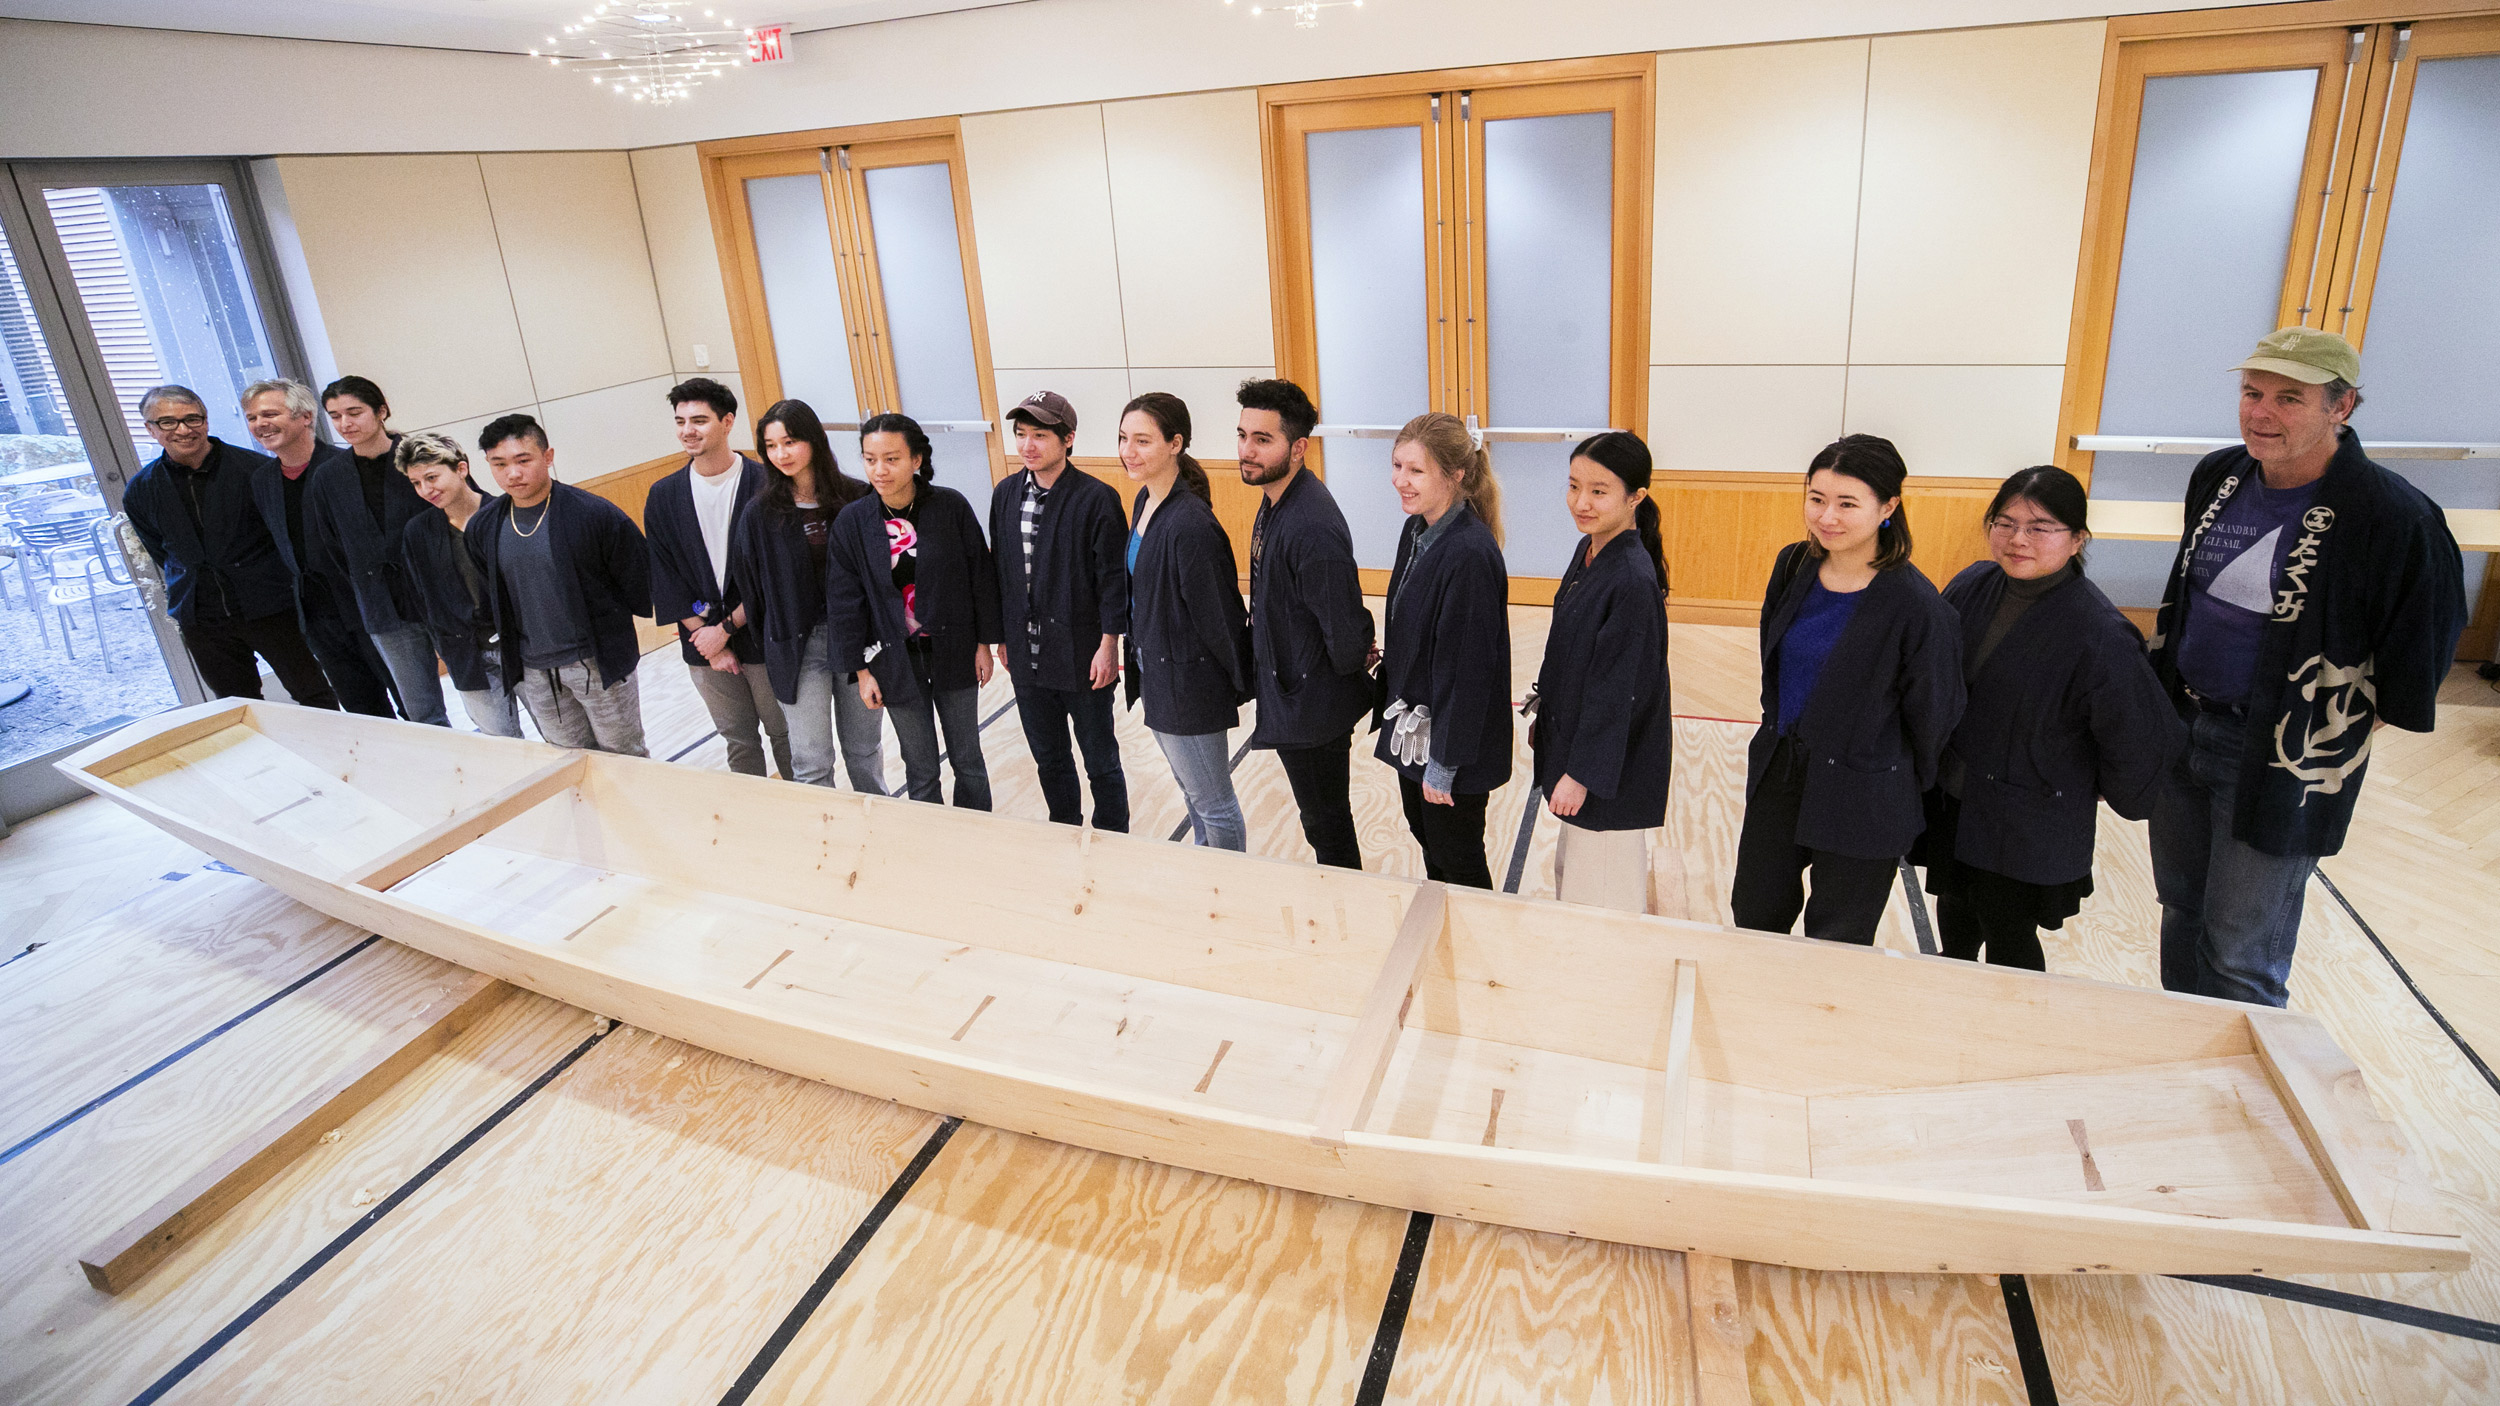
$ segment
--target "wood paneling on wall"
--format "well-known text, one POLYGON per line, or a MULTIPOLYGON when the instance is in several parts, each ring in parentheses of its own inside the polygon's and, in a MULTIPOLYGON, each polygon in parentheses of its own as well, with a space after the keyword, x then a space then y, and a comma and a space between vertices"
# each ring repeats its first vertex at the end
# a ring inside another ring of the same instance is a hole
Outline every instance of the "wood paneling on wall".
MULTIPOLYGON (((1755 620, 1779 549, 1802 538, 1802 475, 1664 470, 1653 479, 1669 571, 1671 617, 1706 623, 1749 623, 1755 620)), ((1987 555, 1982 518, 1997 485, 1990 481, 1914 476, 1906 482, 1904 496, 1913 536, 1913 562, 1940 589, 1965 566, 1987 555)))

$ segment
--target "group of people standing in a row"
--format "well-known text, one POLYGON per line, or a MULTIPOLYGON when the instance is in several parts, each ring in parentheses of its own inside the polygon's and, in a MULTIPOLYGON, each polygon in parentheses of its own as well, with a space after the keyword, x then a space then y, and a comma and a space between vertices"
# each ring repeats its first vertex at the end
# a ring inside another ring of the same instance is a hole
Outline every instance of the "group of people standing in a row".
MULTIPOLYGON (((734 770, 832 786, 837 752, 854 788, 883 794, 883 720, 892 719, 911 798, 989 808, 976 691, 1004 666, 1053 821, 1125 831, 1130 807, 1112 716, 1121 684, 1174 771, 1198 844, 1246 849, 1228 742, 1243 703, 1257 703, 1250 746, 1276 751, 1319 862, 1362 867, 1349 796, 1354 735, 1369 718, 1431 878, 1486 888, 1485 802, 1511 776, 1514 706, 1499 490, 1482 443, 1453 415, 1419 415, 1397 434, 1390 478, 1405 513, 1377 639, 1343 513, 1305 459, 1318 412, 1299 386, 1270 378, 1240 386, 1236 450, 1242 481, 1262 493, 1249 539, 1247 599, 1179 398, 1150 392, 1124 407, 1117 438, 1133 501, 1071 463, 1076 412, 1048 391, 1010 410, 1020 468, 992 487, 986 520, 936 476, 929 439, 911 418, 882 413, 860 425, 857 479, 842 469, 813 408, 785 399, 754 422, 755 460, 734 450, 735 394, 701 377, 668 393, 686 465, 650 488, 641 529, 607 500, 557 481, 547 432, 526 414, 488 423, 478 447, 503 495, 482 494, 463 446, 441 434, 392 435, 379 388, 347 376, 320 397, 344 449, 315 442, 309 389, 281 381, 247 387, 242 409, 267 458, 214 441, 195 393, 162 386, 142 406, 165 454, 133 480, 125 503, 204 677, 216 692, 258 697, 257 651, 299 702, 444 724, 437 653, 480 730, 519 736, 516 697, 549 742, 643 755, 634 615, 668 620, 734 770)), ((2358 358, 2340 338, 2296 327, 2270 336, 2239 369, 2245 443, 2199 464, 2153 650, 2083 573, 2086 493, 2064 470, 2035 466, 2006 479, 1986 512, 1989 553, 1939 594, 1912 562, 1903 459, 1887 440, 1854 434, 1825 447, 1807 468, 1804 539, 1779 553, 1760 615, 1763 722, 1752 743, 1731 907, 1740 926, 1869 944, 1904 860, 1926 866, 1947 954, 2041 968, 2039 930, 2072 916, 2090 890, 2097 800, 2152 824, 2166 987, 2281 1005, 2307 872, 2340 845, 2376 724, 2425 729, 2464 616, 2460 556, 2437 507, 2366 456, 2344 421, 2358 405, 2358 358)), ((1648 447, 1618 430, 1574 448, 1565 506, 1583 537, 1563 570, 1537 682, 1524 702, 1537 789, 1563 825, 1554 872, 1559 898, 1639 910, 1647 897, 1646 833, 1665 822, 1673 746, 1662 542, 1648 447)))

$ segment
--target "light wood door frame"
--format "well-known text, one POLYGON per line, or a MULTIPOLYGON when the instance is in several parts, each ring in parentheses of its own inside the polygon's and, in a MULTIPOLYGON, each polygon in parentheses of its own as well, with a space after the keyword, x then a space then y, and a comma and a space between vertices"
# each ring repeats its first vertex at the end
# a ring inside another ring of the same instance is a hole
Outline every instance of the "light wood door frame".
POLYGON ((821 179, 861 415, 899 408, 899 391, 864 181, 867 171, 888 167, 944 164, 948 173, 982 417, 991 426, 990 475, 994 482, 1006 472, 988 335, 959 122, 949 118, 708 142, 697 148, 731 315, 732 333, 750 400, 767 405, 783 397, 780 371, 771 344, 770 327, 744 184, 748 177, 816 173, 821 179))
POLYGON ((2081 255, 2068 348, 2055 461, 2089 486, 2094 455, 2073 447, 2074 436, 2102 432, 2099 423, 2147 81, 2161 77, 2316 68, 2318 72, 2305 159, 2279 298, 2277 325, 2321 323, 2340 226, 2342 191, 2363 133, 2367 91, 2363 79, 2377 58, 2377 31, 2363 31, 2359 44, 2340 27, 2110 41, 2106 46, 2081 255))

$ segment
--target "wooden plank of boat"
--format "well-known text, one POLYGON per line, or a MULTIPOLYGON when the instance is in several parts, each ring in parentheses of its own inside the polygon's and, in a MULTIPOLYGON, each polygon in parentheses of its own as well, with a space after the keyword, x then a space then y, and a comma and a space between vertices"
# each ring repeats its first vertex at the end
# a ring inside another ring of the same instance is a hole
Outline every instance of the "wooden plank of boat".
POLYGON ((2467 1264, 2397 1138, 2315 1020, 2215 1001, 1462 890, 601 755, 257 702, 204 705, 132 726, 61 764, 81 784, 309 905, 479 972, 727 1054, 893 1101, 1102 1151, 1391 1206, 1636 1244, 1810 1268, 1928 1272, 2266 1273, 2455 1270, 2467 1264), (355 880, 430 855, 387 892, 355 880))

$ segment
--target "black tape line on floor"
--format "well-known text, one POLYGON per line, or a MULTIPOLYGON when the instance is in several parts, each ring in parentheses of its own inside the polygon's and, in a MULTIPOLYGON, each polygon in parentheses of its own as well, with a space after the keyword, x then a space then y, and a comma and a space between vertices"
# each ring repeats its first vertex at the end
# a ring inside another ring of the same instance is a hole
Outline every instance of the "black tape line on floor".
POLYGON ((736 1406, 747 1401, 837 1283, 961 1126, 961 1117, 948 1117, 935 1130, 780 1323, 721 1398, 721 1406, 736 1406))
POLYGON ((1537 814, 1542 797, 1541 789, 1531 784, 1518 828, 1502 891, 1514 894, 1519 891, 1532 838, 1537 814))
POLYGON ((2313 866, 2312 873, 2382 956, 2423 1008, 2446 1034, 2496 1093, 2500 1093, 2500 1077, 2436 1006, 2390 949, 2323 870, 2313 866))
POLYGON ((72 1124, 181 1061, 189 1055, 379 942, 379 934, 370 934, 361 941, 310 970, 269 995, 46 1126, 0 1153, 1 1166, 72 1124))
POLYGON ((1905 857, 1899 863, 1902 884, 1918 948, 1922 955, 1937 955, 1940 950, 1932 929, 1929 912, 1915 870, 1905 857))
MULTIPOLYGON (((1228 765, 1228 776, 1234 774, 1252 749, 1251 739, 1245 737, 1244 741, 1234 753, 1228 765)), ((1184 816, 1167 838, 1170 842, 1178 842, 1190 833, 1191 823, 1187 814, 1186 798, 1184 796, 1184 816)))
POLYGON ((2172 1277, 2190 1282, 2346 1312, 2487 1343, 2500 1344, 2500 1324, 2338 1290, 2255 1275, 2180 1275, 2172 1277))
POLYGON ((1402 1248, 1355 1400, 1355 1406, 1377 1406, 1384 1400, 1428 1244, 1434 1216, 1420 1211, 1411 1213, 1402 1248))
POLYGON ((2000 1287, 2030 1406, 2057 1406, 2058 1399, 2026 1279, 2020 1274, 2000 1275, 2000 1287))
POLYGON ((616 1027, 594 1032, 342 1232, 132 1400, 131 1406, 147 1406, 161 1398, 345 1250, 590 1051, 616 1027))

